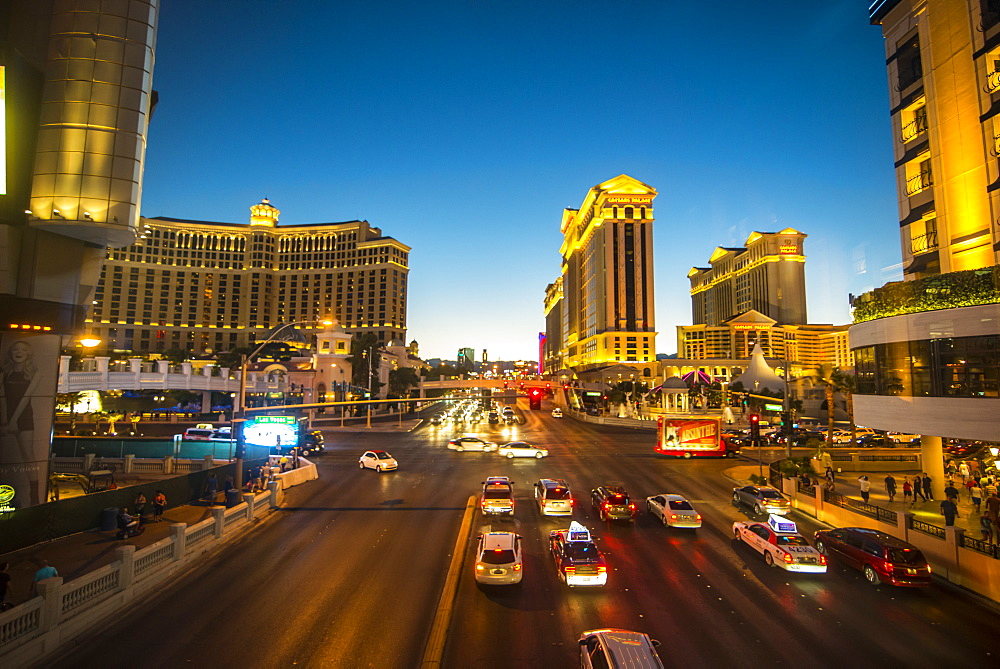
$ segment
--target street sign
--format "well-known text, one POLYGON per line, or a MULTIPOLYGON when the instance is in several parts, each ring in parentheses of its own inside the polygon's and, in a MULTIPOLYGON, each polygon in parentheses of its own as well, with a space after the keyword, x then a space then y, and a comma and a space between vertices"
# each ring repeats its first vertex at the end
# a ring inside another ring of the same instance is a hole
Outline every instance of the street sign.
POLYGON ((779 404, 765 404, 765 410, 770 411, 782 411, 783 407, 779 404))

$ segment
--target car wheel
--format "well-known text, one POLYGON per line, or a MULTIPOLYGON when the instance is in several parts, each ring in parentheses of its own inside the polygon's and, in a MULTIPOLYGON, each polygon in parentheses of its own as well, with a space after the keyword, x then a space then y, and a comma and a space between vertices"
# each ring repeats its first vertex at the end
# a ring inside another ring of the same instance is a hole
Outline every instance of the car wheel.
POLYGON ((755 514, 760 515, 761 515, 763 511, 760 505, 759 504, 755 504, 754 506, 754 510, 755 514))
POLYGON ((543 456, 544 455, 540 452, 536 452, 535 457, 537 459, 541 459, 543 456))
POLYGON ((608 518, 606 512, 602 510, 599 515, 601 521, 607 522, 608 518))
POLYGON ((381 473, 382 471, 382 467, 379 465, 377 465, 376 468, 375 467, 377 473, 381 473))
POLYGON ((359 462, 359 467, 360 469, 364 469, 365 468, 365 464, 363 462, 359 462))
POLYGON ((870 565, 865 565, 863 570, 866 580, 872 585, 877 587, 882 583, 877 573, 874 568, 870 565))
POLYGON ((828 553, 827 548, 822 540, 816 542, 815 547, 817 551, 822 555, 826 556, 828 553))
POLYGON ((772 567, 774 566, 774 560, 773 555, 769 552, 764 553, 764 560, 767 566, 772 567))
POLYGON ((734 534, 734 538, 739 541, 743 540, 742 539, 740 531, 738 528, 734 528, 733 532, 734 534))
POLYGON ((461 452, 462 452, 465 450, 463 446, 456 446, 456 451, 461 452))
POLYGON ((508 452, 505 456, 509 459, 513 459, 515 456, 513 452, 508 452))
POLYGON ((669 522, 666 516, 661 516, 661 520, 664 527, 669 527, 669 522))
POLYGON ((733 502, 737 504, 739 504, 741 500, 740 501, 740 497, 738 493, 734 493, 733 496, 733 502))
POLYGON ((692 456, 690 452, 684 452, 682 457, 685 459, 690 459, 692 456))

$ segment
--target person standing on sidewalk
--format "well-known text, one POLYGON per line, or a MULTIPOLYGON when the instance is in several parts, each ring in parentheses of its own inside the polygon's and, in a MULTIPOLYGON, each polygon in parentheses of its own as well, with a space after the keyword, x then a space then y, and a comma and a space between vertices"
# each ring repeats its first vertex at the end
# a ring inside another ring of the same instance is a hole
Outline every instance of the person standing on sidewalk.
POLYGON ((42 580, 58 576, 57 570, 49 564, 46 560, 42 560, 41 566, 35 573, 30 589, 29 598, 33 597, 37 591, 37 583, 42 580))
POLYGON ((903 503, 913 502, 912 487, 911 483, 908 477, 904 477, 902 486, 903 494, 903 503))
POLYGON ((869 503, 870 489, 870 482, 868 476, 864 475, 858 478, 859 483, 860 493, 863 500, 866 504, 869 503))
POLYGON ((206 483, 205 492, 205 498, 209 505, 214 505, 217 497, 218 489, 218 480, 216 474, 212 473, 206 483))
POLYGON ((161 490, 156 490, 153 500, 154 517, 152 522, 160 522, 167 503, 166 497, 161 490))
POLYGON ((888 497, 889 502, 893 503, 896 492, 896 481, 890 472, 884 480, 886 490, 888 497))
POLYGON ((922 479, 923 495, 927 501, 933 501, 932 490, 932 479, 929 474, 925 472, 922 479))
POLYGON ((950 497, 946 497, 946 499, 940 503, 940 511, 945 518, 945 526, 954 526, 954 522, 958 514, 958 509, 956 504, 950 497))
POLYGON ((145 507, 147 500, 143 492, 141 490, 134 501, 135 513, 136 516, 141 519, 143 516, 145 507))

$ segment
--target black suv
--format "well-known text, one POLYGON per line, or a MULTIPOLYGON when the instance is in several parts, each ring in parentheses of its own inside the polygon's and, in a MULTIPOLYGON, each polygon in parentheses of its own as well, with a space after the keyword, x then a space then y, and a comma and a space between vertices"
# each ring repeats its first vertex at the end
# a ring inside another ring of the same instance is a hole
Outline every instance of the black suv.
POLYGON ((604 522, 610 519, 632 521, 637 513, 636 505, 630 501, 629 495, 623 487, 607 485, 595 488, 591 492, 592 505, 604 522))

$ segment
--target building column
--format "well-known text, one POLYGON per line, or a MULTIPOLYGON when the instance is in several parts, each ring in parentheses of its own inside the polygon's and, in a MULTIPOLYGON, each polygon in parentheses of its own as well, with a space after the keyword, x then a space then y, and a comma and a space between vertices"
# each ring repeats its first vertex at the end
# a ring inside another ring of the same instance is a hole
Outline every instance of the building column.
POLYGON ((921 445, 921 462, 923 470, 932 478, 932 497, 939 501, 944 499, 943 491, 945 478, 943 457, 942 438, 938 436, 921 435, 920 441, 921 445))

